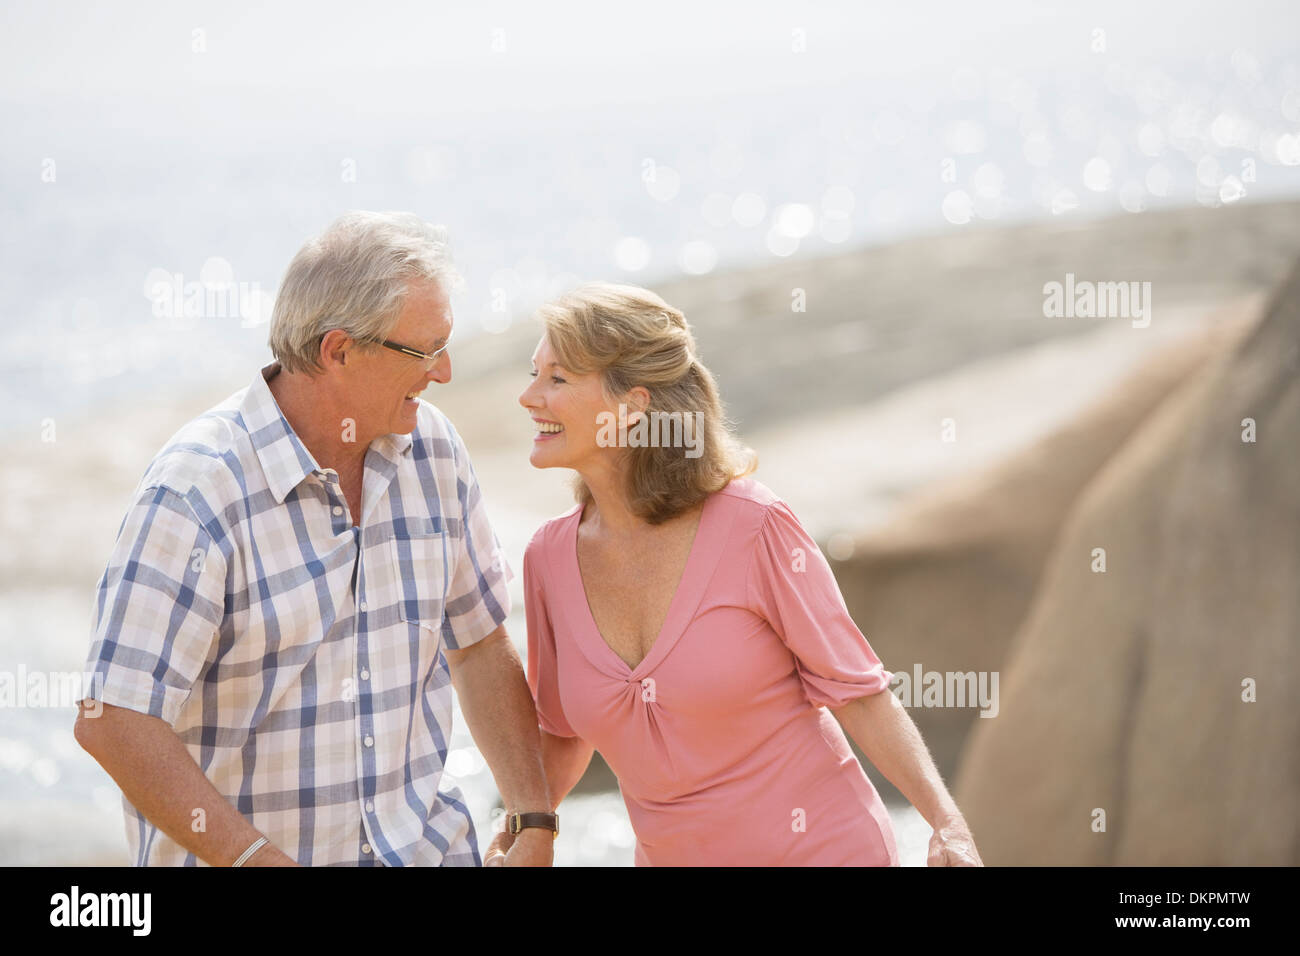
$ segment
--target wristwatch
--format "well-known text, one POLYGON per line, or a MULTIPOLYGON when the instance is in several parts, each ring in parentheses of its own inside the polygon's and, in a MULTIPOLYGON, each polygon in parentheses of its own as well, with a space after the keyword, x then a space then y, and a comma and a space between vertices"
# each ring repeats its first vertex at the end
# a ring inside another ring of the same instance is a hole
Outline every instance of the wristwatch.
POLYGON ((533 827, 553 830, 553 838, 558 837, 559 827, 557 814, 553 812, 531 812, 527 813, 514 813, 507 816, 507 829, 510 834, 519 834, 523 828, 533 827))

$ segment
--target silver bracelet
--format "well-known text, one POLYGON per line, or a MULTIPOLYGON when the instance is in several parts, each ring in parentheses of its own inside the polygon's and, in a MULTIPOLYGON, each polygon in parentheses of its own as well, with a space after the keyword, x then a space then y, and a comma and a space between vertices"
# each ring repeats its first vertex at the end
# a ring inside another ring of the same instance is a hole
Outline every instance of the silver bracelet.
POLYGON ((263 836, 259 838, 242 853, 237 860, 232 863, 232 867, 240 867, 259 849, 264 845, 269 844, 267 838, 263 836))

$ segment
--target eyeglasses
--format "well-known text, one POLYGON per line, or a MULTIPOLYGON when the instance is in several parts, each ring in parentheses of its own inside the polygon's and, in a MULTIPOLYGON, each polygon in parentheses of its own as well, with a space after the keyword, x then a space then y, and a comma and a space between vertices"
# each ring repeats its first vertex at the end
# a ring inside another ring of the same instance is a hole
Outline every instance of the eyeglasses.
POLYGON ((426 353, 405 345, 386 339, 379 342, 380 345, 403 354, 424 360, 426 371, 431 370, 441 356, 449 347, 451 339, 450 333, 447 341, 442 347, 431 353, 426 353))

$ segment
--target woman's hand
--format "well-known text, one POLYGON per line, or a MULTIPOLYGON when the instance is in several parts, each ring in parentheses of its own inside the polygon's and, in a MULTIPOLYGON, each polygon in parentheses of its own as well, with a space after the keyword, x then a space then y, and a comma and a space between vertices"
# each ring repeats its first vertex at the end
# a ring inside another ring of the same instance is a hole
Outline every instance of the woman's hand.
POLYGON ((927 866, 983 866, 967 824, 947 790, 918 729, 896 695, 886 689, 875 694, 855 699, 830 711, 869 759, 935 829, 928 846, 927 866))
POLYGON ((964 818, 957 816, 942 818, 934 829, 929 842, 927 861, 927 866, 984 866, 964 818))
POLYGON ((489 845, 483 861, 483 866, 503 866, 506 856, 514 841, 514 836, 503 828, 498 831, 489 845))
POLYGON ((518 834, 510 834, 504 829, 497 832, 486 851, 483 866, 553 866, 553 832, 545 829, 529 827, 518 834))

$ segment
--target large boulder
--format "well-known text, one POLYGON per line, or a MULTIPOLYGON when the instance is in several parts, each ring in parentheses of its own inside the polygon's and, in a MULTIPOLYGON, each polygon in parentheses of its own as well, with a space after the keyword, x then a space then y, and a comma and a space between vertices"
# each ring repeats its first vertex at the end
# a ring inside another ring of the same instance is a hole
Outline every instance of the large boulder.
POLYGON ((1295 865, 1300 862, 1300 713, 1294 689, 1300 679, 1300 279, 1297 266, 1248 338, 1209 365, 1158 408, 1083 493, 1062 530, 1027 618, 1009 650, 997 719, 975 721, 955 793, 987 863, 1010 865, 1295 865), (1094 549, 1105 549, 1105 571, 1099 571, 1094 549))
MULTIPOLYGON (((916 665, 941 672, 1001 672, 1007 667, 1009 645, 1029 608, 1053 544, 1072 505, 1084 487, 1162 402, 1215 356, 1239 341, 1259 317, 1259 301, 1246 300, 1220 314, 1206 331, 1159 352, 1091 406, 1047 436, 985 471, 956 478, 915 496, 889 524, 854 541, 852 557, 832 563, 852 617, 890 670, 912 674, 916 665)), ((997 718, 979 718, 975 708, 910 708, 910 712, 945 778, 955 775, 971 727, 997 718)), ((901 799, 890 783, 872 773, 886 799, 901 799)))

